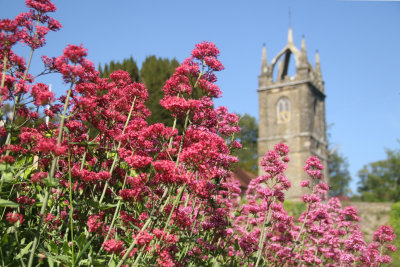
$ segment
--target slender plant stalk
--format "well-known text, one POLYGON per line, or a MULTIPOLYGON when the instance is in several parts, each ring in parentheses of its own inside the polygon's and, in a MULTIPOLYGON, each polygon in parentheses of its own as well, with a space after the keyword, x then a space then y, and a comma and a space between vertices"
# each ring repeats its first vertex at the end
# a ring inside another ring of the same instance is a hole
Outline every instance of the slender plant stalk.
POLYGON ((186 187, 186 184, 184 184, 180 189, 176 198, 175 199, 173 203, 173 206, 170 213, 168 218, 165 224, 165 226, 164 231, 168 232, 169 225, 172 217, 173 212, 176 206, 181 199, 181 197, 186 187))
MULTIPOLYGON (((20 243, 18 236, 18 231, 17 227, 14 227, 14 233, 17 244, 19 250, 21 250, 20 243)), ((21 266, 25 267, 26 266, 21 257, 20 260, 21 266)))
MULTIPOLYGON (((121 135, 123 135, 129 123, 130 119, 132 115, 136 100, 137 96, 135 96, 133 101, 126 121, 122 132, 121 135)), ((113 162, 109 172, 111 176, 116 166, 116 164, 119 158, 118 155, 118 149, 119 151, 121 144, 121 140, 118 144, 115 154, 113 162)), ((101 196, 99 201, 99 205, 101 204, 104 199, 106 191, 108 187, 108 180, 105 185, 101 196)))
MULTIPOLYGON (((125 261, 136 244, 135 245, 135 241, 133 241, 129 248, 127 250, 125 254, 122 259, 118 262, 117 267, 120 267, 125 261)), ((143 232, 148 226, 149 225, 151 221, 151 216, 154 214, 151 214, 149 218, 146 222, 141 229, 139 233, 143 232)), ((136 259, 135 263, 137 261, 136 259)), ((134 264, 133 266, 135 266, 134 264)))
POLYGON ((272 216, 272 212, 269 211, 271 211, 270 206, 272 202, 269 202, 267 206, 267 213, 264 219, 263 223, 262 230, 259 243, 259 248, 257 254, 257 260, 255 266, 256 267, 258 266, 262 256, 263 246, 265 239, 266 235, 265 234, 265 230, 269 227, 266 227, 266 224, 268 224, 270 220, 270 216, 272 216))
MULTIPOLYGON (((5 78, 7 69, 8 53, 6 53, 4 54, 3 63, 3 67, 2 76, 1 83, 1 87, 3 87, 5 83, 5 78)), ((1 97, 1 99, 1 104, 3 101, 1 97)))
MULTIPOLYGON (((36 234, 33 243, 28 263, 28 267, 32 267, 34 255, 37 247, 40 236, 41 225, 43 220, 43 216, 46 211, 49 197, 50 189, 52 188, 48 187, 47 186, 41 209, 39 216, 39 220, 37 229, 36 230, 36 234)), ((68 91, 64 106, 63 115, 62 113, 59 129, 59 133, 57 141, 57 146, 61 143, 66 112, 67 112, 69 100, 72 90, 73 84, 75 83, 71 83, 71 87, 68 91)), ((50 184, 52 184, 54 180, 54 175, 56 168, 57 163, 58 161, 58 157, 54 157, 52 163, 50 171, 48 177, 50 184)))
MULTIPOLYGON (((15 120, 16 108, 19 102, 19 96, 18 94, 15 98, 12 114, 11 125, 10 131, 8 132, 6 140, 5 145, 7 145, 11 144, 11 138, 13 125, 15 120)), ((22 78, 23 81, 26 80, 27 75, 29 71, 30 66, 32 61, 33 55, 35 49, 32 46, 31 48, 30 55, 26 69, 22 78)), ((37 34, 37 27, 39 24, 40 11, 39 14, 36 24, 36 26, 34 36, 35 38, 37 34)), ((2 82, 2 86, 4 86, 3 81, 3 77, 5 80, 5 70, 3 75, 2 82)), ((10 151, 8 149, 6 152, 6 155, 9 155, 10 151)), ((15 87, 17 85, 14 85, 14 89, 15 87)))
POLYGON ((308 204, 306 216, 305 217, 302 225, 298 236, 297 237, 295 241, 295 243, 291 251, 292 253, 296 248, 297 244, 303 231, 308 217, 311 205, 309 204, 308 204))
POLYGON ((71 244, 72 258, 72 266, 75 266, 74 244, 74 238, 73 219, 73 201, 72 194, 73 196, 72 184, 71 165, 71 156, 69 152, 69 162, 68 160, 69 167, 68 171, 69 181, 69 194, 70 214, 69 212, 70 222, 71 240, 72 246, 71 244))
MULTIPOLYGON (((122 200, 120 199, 119 198, 116 209, 113 216, 112 221, 106 236, 103 242, 103 243, 107 241, 113 228, 114 224, 120 208, 122 200)), ((124 182, 122 187, 122 191, 125 187, 127 178, 127 173, 125 176, 124 182)), ((98 254, 103 250, 103 246, 102 245, 98 254)))

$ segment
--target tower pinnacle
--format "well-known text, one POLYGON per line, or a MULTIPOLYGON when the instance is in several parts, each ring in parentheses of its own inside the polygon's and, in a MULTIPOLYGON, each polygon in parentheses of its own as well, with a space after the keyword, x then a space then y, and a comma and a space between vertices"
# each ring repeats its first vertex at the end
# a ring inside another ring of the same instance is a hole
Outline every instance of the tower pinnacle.
POLYGON ((318 50, 316 50, 315 59, 316 66, 318 66, 319 68, 320 64, 320 58, 318 50))
POLYGON ((293 28, 289 27, 288 34, 288 43, 293 43, 293 34, 292 29, 293 28))
POLYGON ((305 38, 303 34, 302 38, 301 47, 302 51, 306 51, 306 47, 305 38))
POLYGON ((264 42, 262 49, 262 60, 261 69, 261 73, 266 73, 268 69, 267 54, 266 50, 266 46, 264 42))

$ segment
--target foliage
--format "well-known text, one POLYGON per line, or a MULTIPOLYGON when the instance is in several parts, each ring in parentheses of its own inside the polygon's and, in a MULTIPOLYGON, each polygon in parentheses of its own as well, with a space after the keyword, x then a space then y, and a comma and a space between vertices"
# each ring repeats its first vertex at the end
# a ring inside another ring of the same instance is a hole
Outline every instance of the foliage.
POLYGON ((258 129, 258 125, 256 119, 248 114, 241 115, 237 115, 240 117, 239 124, 241 130, 236 136, 240 141, 242 145, 242 149, 237 151, 237 156, 239 160, 239 167, 243 168, 243 169, 256 174, 258 173, 258 154, 257 149, 258 129))
POLYGON ((100 73, 100 77, 105 78, 109 78, 111 73, 118 70, 123 70, 129 73, 130 75, 131 80, 137 82, 139 81, 139 70, 137 64, 134 60, 132 56, 128 59, 123 59, 122 63, 118 62, 114 62, 113 60, 107 64, 105 64, 103 68, 99 64, 98 69, 100 73))
POLYGON ((373 202, 380 201, 395 202, 400 201, 400 150, 394 150, 386 149, 387 159, 370 163, 364 166, 362 170, 359 171, 358 175, 360 179, 358 189, 362 201, 369 201, 373 202))
MULTIPOLYGON (((160 105, 160 101, 164 95, 162 89, 166 81, 171 77, 174 72, 175 68, 179 66, 178 60, 174 59, 170 60, 168 59, 158 58, 155 56, 150 56, 145 59, 142 65, 140 72, 140 80, 145 84, 147 89, 149 93, 149 98, 145 105, 151 110, 151 115, 146 120, 151 124, 159 122, 163 122, 167 125, 172 125, 174 119, 170 116, 170 112, 169 112, 160 105)), ((184 128, 183 127, 184 122, 180 122, 180 128, 184 128)))
POLYGON ((349 185, 351 178, 348 168, 349 164, 347 158, 340 154, 336 151, 329 154, 328 163, 329 170, 329 174, 330 196, 348 196, 351 192, 351 188, 350 190, 349 185))
POLYGON ((0 258, 4 266, 122 266, 245 266, 352 265, 379 266, 392 260, 385 254, 396 249, 391 244, 394 239, 393 228, 383 225, 374 233, 373 242, 367 245, 357 223, 357 211, 352 207, 343 208, 336 197, 322 203, 329 187, 322 180, 322 165, 315 155, 307 160, 304 169, 310 179, 300 185, 308 190, 301 200, 307 208, 298 218, 292 217, 283 209, 284 191, 290 188, 290 182, 284 173, 287 168, 289 148, 284 144, 278 144, 264 156, 260 163, 266 174, 251 181, 246 196, 246 204, 237 204, 240 189, 237 181, 232 180, 232 172, 238 161, 232 154, 242 145, 233 137, 239 130, 237 114, 229 113, 225 107, 214 108, 212 98, 220 95, 215 72, 224 69, 219 58, 219 50, 213 43, 205 42, 196 45, 189 58, 178 67, 163 87, 164 95, 159 104, 173 116, 173 127, 160 123, 149 124, 146 120, 150 113, 145 104, 149 94, 144 84, 133 82, 129 73, 121 70, 113 71, 108 78, 101 78, 91 62, 86 57, 88 52, 82 46, 68 45, 61 56, 52 58, 44 57, 45 73, 60 73, 69 90, 57 100, 46 84, 36 82, 29 72, 29 64, 10 49, 19 40, 31 48, 31 54, 45 43, 45 35, 52 29, 57 29, 62 26, 47 14, 56 10, 54 4, 47 0, 26 0, 32 11, 20 15, 14 20, 0 20, 1 96, 1 104, 12 103, 11 119, 0 127, 0 135, 5 138, 0 157, 0 258), (44 116, 61 118, 57 123, 33 123, 44 116), (15 123, 17 114, 30 122, 25 128, 15 123), (175 128, 177 119, 184 121, 182 129, 175 128))
MULTIPOLYGON (((391 207, 389 223, 392 227, 397 237, 393 243, 399 250, 400 246, 400 202, 395 202, 391 207)), ((400 266, 400 254, 398 251, 391 253, 391 255, 393 259, 392 265, 395 266, 400 266)))
POLYGON ((300 202, 292 201, 285 200, 285 201, 283 204, 284 209, 286 210, 289 215, 294 217, 297 218, 304 212, 305 212, 307 207, 305 203, 304 202, 300 202))

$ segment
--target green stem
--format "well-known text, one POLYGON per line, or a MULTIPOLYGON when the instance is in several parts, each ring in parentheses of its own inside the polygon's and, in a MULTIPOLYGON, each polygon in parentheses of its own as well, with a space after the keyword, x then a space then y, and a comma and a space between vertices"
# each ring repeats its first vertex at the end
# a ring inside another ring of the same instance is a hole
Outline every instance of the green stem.
POLYGON ((292 249, 292 253, 295 249, 298 241, 299 241, 300 237, 301 236, 305 226, 309 213, 310 209, 310 206, 312 205, 308 204, 307 212, 304 220, 300 230, 299 234, 296 239, 295 242, 294 247, 292 249))
MULTIPOLYGON (((123 135, 129 123, 130 119, 132 115, 136 100, 137 97, 135 96, 133 101, 126 121, 122 132, 121 135, 123 135)), ((118 150, 119 150, 121 145, 121 141, 120 141, 115 152, 115 154, 113 162, 109 172, 111 176, 116 166, 116 164, 118 160, 118 150)), ((105 185, 101 196, 99 202, 99 204, 100 206, 105 196, 106 191, 108 187, 108 180, 105 185)))
MULTIPOLYGON (((125 261, 136 244, 135 245, 135 241, 133 241, 129 248, 127 250, 125 254, 122 259, 118 262, 117 267, 120 267, 125 261)), ((153 215, 152 213, 146 222, 141 229, 139 233, 139 234, 145 230, 147 228, 151 221, 151 216, 153 215)), ((135 262, 135 264, 138 260, 138 257, 135 262)), ((135 266, 134 264, 133 266, 135 266)))
MULTIPOLYGON (((109 230, 103 242, 103 243, 107 241, 112 230, 117 216, 121 205, 121 199, 119 199, 117 205, 116 209, 113 216, 111 224, 109 228, 109 230)), ((125 188, 127 177, 128 176, 126 173, 124 181, 122 188, 122 191, 125 188)), ((98 254, 102 251, 103 247, 101 245, 101 247, 98 254)))
MULTIPOLYGON (((21 251, 20 242, 18 237, 18 233, 16 232, 18 232, 17 227, 14 227, 14 233, 17 244, 19 250, 21 251)), ((20 258, 20 262, 23 267, 25 267, 26 266, 22 259, 23 258, 20 258)))
POLYGON ((71 247, 72 255, 72 266, 75 266, 74 244, 73 217, 73 201, 72 194, 73 196, 72 184, 71 165, 71 159, 70 150, 69 152, 69 163, 68 161, 69 167, 68 173, 69 179, 69 192, 70 212, 69 214, 70 220, 71 241, 72 245, 71 247))
MULTIPOLYGON (((175 117, 173 123, 172 132, 175 130, 177 121, 177 117, 175 117)), ((170 149, 172 147, 173 137, 174 136, 171 136, 169 142, 168 148, 170 149)))
MULTIPOLYGON (((305 224, 307 220, 309 214, 310 208, 311 207, 310 203, 308 203, 307 208, 306 216, 305 217, 300 230, 298 235, 296 239, 295 240, 293 247, 291 250, 291 253, 294 252, 297 246, 297 242, 298 243, 305 226, 305 224)), ((283 266, 287 263, 286 262, 285 260, 280 266, 282 267, 283 266)), ((302 245, 301 248, 304 244, 302 241, 302 245)))
POLYGON ((270 220, 270 213, 272 217, 272 215, 270 207, 271 203, 270 201, 267 206, 267 213, 264 219, 263 223, 262 230, 259 243, 259 248, 257 254, 257 260, 255 266, 256 267, 258 266, 262 256, 263 246, 265 239, 266 235, 265 234, 265 230, 269 227, 266 227, 266 224, 268 224, 270 220))
MULTIPOLYGON (((1 87, 3 87, 5 83, 5 78, 7 69, 6 65, 7 66, 8 57, 8 53, 6 53, 4 54, 3 63, 3 69, 1 83, 1 87)), ((3 101, 1 97, 1 99, 1 104, 3 101)))
MULTIPOLYGON (((19 102, 19 95, 17 95, 15 99, 12 114, 12 118, 10 124, 10 131, 8 132, 6 140, 5 145, 7 145, 11 144, 11 140, 12 130, 16 115, 16 108, 19 102)), ((34 50, 33 46, 31 49, 29 58, 27 66, 23 76, 22 80, 25 81, 30 67, 33 56, 34 50)), ((37 34, 37 27, 36 27, 35 31, 34 36, 38 35, 37 34)), ((5 155, 9 155, 9 150, 7 150, 5 155)), ((39 25, 39 17, 37 21, 37 26, 39 25)), ((4 77, 5 79, 5 74, 4 72, 2 80, 4 77)), ((15 84, 14 88, 16 86, 15 84)))
MULTIPOLYGON (((80 169, 81 170, 83 169, 86 159, 86 158, 88 147, 86 147, 84 153, 82 157, 80 169)), ((87 133, 86 143, 87 141, 87 144, 89 140, 89 136, 90 128, 87 133)))
POLYGON ((186 187, 186 184, 185 184, 180 188, 180 192, 179 190, 178 194, 173 203, 173 206, 170 213, 166 223, 165 226, 164 231, 167 232, 169 232, 166 230, 168 230, 171 218, 172 218, 172 215, 176 206, 180 200, 183 193, 186 187))
MULTIPOLYGON (((39 216, 39 220, 37 230, 36 228, 36 233, 30 254, 28 265, 28 267, 31 267, 33 263, 34 256, 38 243, 40 236, 41 225, 42 223, 44 213, 46 212, 48 201, 50 191, 50 187, 47 187, 45 193, 41 209, 39 216)), ((57 141, 58 146, 61 142, 63 131, 65 116, 67 111, 69 100, 71 94, 72 88, 74 83, 71 83, 71 87, 68 91, 64 106, 63 115, 62 113, 59 129, 59 133, 57 141)), ((54 175, 56 168, 56 166, 58 161, 58 157, 54 157, 52 163, 50 171, 48 177, 50 184, 52 184, 54 180, 54 175)))
POLYGON ((192 234, 196 225, 196 221, 201 209, 202 205, 203 202, 200 201, 197 213, 196 212, 196 217, 195 217, 193 222, 193 226, 191 230, 191 234, 192 234))
POLYGON ((178 165, 180 154, 182 150, 183 146, 183 144, 186 132, 188 125, 188 123, 190 111, 189 109, 186 114, 184 128, 184 132, 182 134, 182 140, 181 140, 178 152, 176 161, 176 165, 178 165))

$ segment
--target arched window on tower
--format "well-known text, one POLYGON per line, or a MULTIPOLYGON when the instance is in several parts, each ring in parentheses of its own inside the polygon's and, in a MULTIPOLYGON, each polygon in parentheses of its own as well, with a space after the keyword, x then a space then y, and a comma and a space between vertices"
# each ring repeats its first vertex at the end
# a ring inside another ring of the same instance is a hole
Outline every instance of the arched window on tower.
POLYGON ((281 97, 277 103, 277 123, 286 123, 290 121, 291 117, 291 104, 288 98, 286 97, 281 97))

